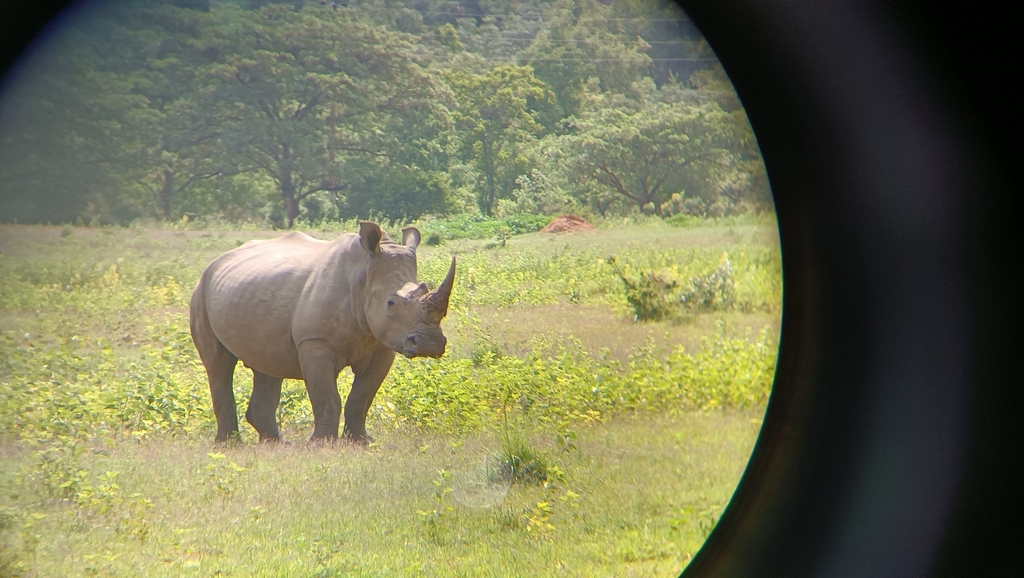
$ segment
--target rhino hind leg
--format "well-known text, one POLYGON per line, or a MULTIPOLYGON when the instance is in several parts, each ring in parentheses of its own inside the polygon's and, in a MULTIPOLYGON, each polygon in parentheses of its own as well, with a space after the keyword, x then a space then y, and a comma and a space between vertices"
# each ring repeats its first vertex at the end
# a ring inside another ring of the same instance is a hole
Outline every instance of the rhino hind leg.
POLYGON ((207 373, 214 412, 218 427, 215 442, 226 442, 231 435, 238 435, 238 421, 233 389, 233 373, 238 360, 216 337, 210 324, 202 298, 202 280, 193 295, 190 306, 190 329, 193 340, 207 373))
POLYGON ((235 400, 233 390, 233 372, 238 359, 221 345, 219 350, 212 355, 201 356, 207 371, 213 407, 218 427, 215 442, 226 442, 229 437, 238 433, 238 420, 235 400))
POLYGON ((276 416, 276 412, 280 403, 282 378, 271 376, 253 369, 253 389, 248 408, 245 415, 246 420, 258 431, 261 442, 276 442, 280 440, 280 436, 276 416))

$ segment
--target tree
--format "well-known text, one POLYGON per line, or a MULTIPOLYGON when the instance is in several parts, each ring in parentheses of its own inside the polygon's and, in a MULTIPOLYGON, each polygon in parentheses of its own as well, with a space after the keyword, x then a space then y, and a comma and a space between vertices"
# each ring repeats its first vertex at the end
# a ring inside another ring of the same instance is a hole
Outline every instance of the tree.
POLYGON ((595 0, 557 0, 545 13, 544 25, 528 48, 520 53, 518 62, 532 66, 537 77, 552 87, 565 116, 581 115, 581 101, 588 79, 597 78, 603 92, 628 93, 633 83, 645 77, 653 61, 646 53, 651 47, 641 36, 624 33, 618 19, 605 20, 603 16, 613 16, 612 9, 595 0))
POLYGON ((203 69, 210 64, 209 54, 204 54, 208 18, 192 10, 127 3, 90 13, 78 24, 59 31, 52 46, 26 69, 34 70, 18 83, 5 102, 3 161, 2 188, 10 187, 19 201, 13 215, 28 220, 86 221, 125 222, 145 214, 175 219, 184 209, 171 207, 181 194, 196 182, 238 172, 238 166, 217 147, 218 131, 195 97, 202 92, 203 69))
POLYGON ((445 71, 445 76, 455 93, 459 105, 452 115, 462 143, 464 159, 472 163, 482 180, 477 185, 477 203, 482 212, 490 216, 497 200, 509 194, 514 186, 516 178, 528 171, 527 160, 523 153, 544 130, 538 119, 545 109, 554 105, 554 96, 544 83, 538 80, 530 67, 503 64, 481 73, 474 73, 459 69, 445 71))
POLYGON ((126 221, 139 216, 144 209, 139 200, 123 194, 121 164, 130 151, 138 148, 137 133, 125 129, 125 112, 145 106, 145 99, 132 93, 124 75, 138 65, 135 49, 139 39, 118 19, 132 10, 119 9, 113 12, 86 8, 79 12, 79 24, 58 29, 49 42, 34 53, 22 65, 20 74, 11 79, 0 105, 0 214, 5 219, 17 219, 23 222, 126 221))
POLYGON ((226 145, 246 158, 277 183, 285 210, 285 218, 289 228, 300 213, 300 201, 319 191, 338 193, 370 183, 369 175, 385 180, 394 163, 431 154, 437 135, 449 127, 446 104, 451 100, 447 89, 414 60, 409 37, 378 27, 349 20, 343 11, 310 7, 300 11, 289 6, 269 5, 255 12, 230 12, 221 31, 228 40, 220 47, 223 57, 211 72, 220 83, 207 100, 215 107, 226 145))
POLYGON ((149 126, 148 137, 124 170, 132 182, 152 198, 159 215, 168 220, 174 220, 182 214, 197 209, 182 198, 188 190, 203 181, 226 178, 251 169, 225 153, 219 142, 220 133, 217 127, 208 124, 209 119, 195 110, 195 103, 187 96, 160 110, 146 111, 153 115, 149 122, 138 122, 142 127, 149 126))
MULTIPOLYGON (((641 209, 648 204, 659 205, 676 192, 687 190, 692 194, 716 195, 715 190, 735 166, 745 133, 735 117, 725 112, 715 102, 662 102, 651 99, 640 102, 600 95, 593 95, 600 102, 579 118, 570 119, 566 133, 546 140, 544 147, 548 154, 572 169, 575 177, 592 185, 591 192, 602 190, 617 195, 626 202, 641 209)), ((609 208, 607 195, 590 198, 591 205, 603 213, 609 208)))
POLYGON ((264 217, 284 227, 296 220, 378 215, 397 220, 456 210, 543 211, 588 204, 601 214, 626 206, 658 205, 675 193, 722 203, 770 202, 766 178, 754 138, 724 71, 704 61, 713 56, 695 31, 685 44, 685 64, 652 65, 650 55, 680 49, 668 38, 684 24, 668 0, 516 0, 361 0, 357 6, 292 0, 162 1, 157 3, 134 0, 88 8, 89 17, 61 30, 20 79, 8 84, 0 109, 0 218, 25 222, 74 221, 126 222, 143 215, 175 220, 185 213, 239 218, 264 217), (702 66, 682 84, 676 75, 702 66))
POLYGON ((222 130, 210 104, 203 99, 211 88, 209 71, 220 53, 211 42, 217 35, 208 16, 194 11, 159 8, 143 12, 138 23, 138 36, 145 36, 145 44, 137 49, 147 55, 138 69, 125 75, 131 93, 145 98, 145 106, 125 110, 123 130, 135 132, 138 145, 124 159, 122 170, 132 185, 152 198, 159 215, 168 220, 177 219, 181 214, 200 209, 181 197, 195 184, 208 180, 220 180, 253 169, 243 159, 227 154, 221 140, 222 130))

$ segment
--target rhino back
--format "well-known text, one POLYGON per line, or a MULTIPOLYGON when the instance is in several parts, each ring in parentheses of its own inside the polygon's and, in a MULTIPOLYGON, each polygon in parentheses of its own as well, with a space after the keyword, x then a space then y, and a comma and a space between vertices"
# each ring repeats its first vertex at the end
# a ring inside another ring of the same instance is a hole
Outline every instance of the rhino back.
POLYGON ((217 258, 205 271, 199 287, 211 326, 218 340, 247 366, 268 374, 288 378, 301 378, 297 351, 292 336, 292 323, 308 280, 331 259, 331 251, 340 243, 344 248, 351 244, 351 239, 341 238, 334 242, 317 241, 301 233, 290 233, 277 239, 250 242, 217 258))

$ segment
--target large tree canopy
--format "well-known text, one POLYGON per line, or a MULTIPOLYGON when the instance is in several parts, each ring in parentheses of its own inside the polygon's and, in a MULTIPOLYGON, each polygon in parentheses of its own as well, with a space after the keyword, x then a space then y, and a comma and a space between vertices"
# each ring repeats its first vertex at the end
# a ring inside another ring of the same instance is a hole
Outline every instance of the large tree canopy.
MULTIPOLYGON (((123 197, 108 194, 120 189, 115 168, 122 157, 131 155, 138 145, 134 140, 137 134, 125 135, 122 129, 124 112, 145 106, 145 99, 130 92, 131 85, 123 75, 109 67, 109 60, 104 58, 111 39, 124 39, 121 28, 109 20, 96 19, 59 37, 41 49, 6 85, 0 101, 0 214, 5 220, 18 219, 28 222, 70 222, 84 214, 101 211, 115 218, 137 216, 123 197)), ((131 65, 121 62, 122 69, 131 65)))
POLYGON ((299 215, 299 201, 318 191, 340 192, 367 184, 366 166, 384 169, 399 158, 412 156, 405 149, 412 147, 429 147, 438 132, 447 129, 447 89, 413 60, 411 40, 381 27, 353 21, 330 10, 295 10, 289 6, 271 5, 255 12, 241 12, 234 18, 225 41, 218 46, 222 56, 210 72, 218 81, 207 100, 221 122, 228 149, 237 151, 273 179, 279 188, 289 227, 299 215))
POLYGON ((530 46, 520 54, 519 60, 534 68, 536 76, 552 86, 565 115, 580 115, 584 88, 589 79, 597 79, 602 90, 621 93, 629 91, 633 83, 644 77, 653 63, 646 53, 651 47, 642 37, 622 32, 622 25, 611 8, 592 0, 557 0, 546 12, 546 26, 540 30, 530 46), (579 9, 578 5, 586 5, 586 10, 579 9))
POLYGON ((638 98, 608 95, 592 83, 581 100, 585 112, 566 121, 564 132, 547 137, 538 143, 535 156, 548 174, 561 174, 564 188, 575 190, 577 199, 602 214, 620 203, 640 209, 662 206, 676 194, 676 199, 686 195, 711 203, 728 187, 743 179, 750 180, 744 173, 750 170, 746 157, 753 135, 743 113, 727 113, 716 102, 693 90, 681 90, 676 85, 657 91, 650 82, 633 86, 638 98))
POLYGON ((573 122, 569 133, 556 141, 564 153, 575 158, 582 178, 592 179, 623 196, 638 207, 651 203, 659 204, 672 194, 685 188, 687 172, 702 165, 727 165, 731 162, 730 149, 736 132, 731 118, 714 103, 681 106, 664 103, 653 103, 637 111, 617 107, 598 110, 573 122))
POLYGON ((529 171, 528 161, 523 152, 524 148, 543 132, 543 127, 538 121, 544 110, 553 107, 554 96, 541 81, 535 78, 531 67, 508 65, 499 66, 480 74, 458 70, 448 70, 446 77, 456 94, 459 103, 454 115, 461 136, 465 158, 473 163, 481 178, 477 188, 477 201, 481 211, 489 215, 498 199, 509 194, 517 177, 529 171))

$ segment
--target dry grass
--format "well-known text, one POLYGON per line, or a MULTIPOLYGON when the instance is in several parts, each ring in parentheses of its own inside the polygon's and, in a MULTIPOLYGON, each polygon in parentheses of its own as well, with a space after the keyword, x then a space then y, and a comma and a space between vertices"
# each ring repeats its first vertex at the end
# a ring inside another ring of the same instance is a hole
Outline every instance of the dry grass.
POLYGON ((660 348, 668 349, 680 344, 691 354, 699 350, 701 337, 713 332, 718 320, 723 320, 741 334, 748 329, 754 334, 766 325, 772 327, 773 338, 777 341, 781 323, 779 315, 759 313, 747 314, 741 313, 709 314, 699 315, 685 322, 639 323, 604 306, 561 303, 552 305, 516 305, 505 307, 474 307, 472 327, 458 326, 467 335, 461 336, 457 333, 452 339, 454 356, 467 356, 476 335, 483 333, 501 345, 505 354, 523 356, 530 350, 528 346, 531 340, 538 335, 555 336, 561 339, 577 338, 591 355, 600 355, 603 349, 608 349, 613 358, 624 361, 635 348, 652 340, 660 348))
MULTIPOLYGON (((701 247, 718 247, 745 243, 770 246, 779 246, 778 227, 767 225, 712 226, 691 228, 679 228, 666 225, 658 226, 651 225, 642 227, 625 227, 599 230, 594 232, 549 234, 545 233, 533 233, 512 237, 504 249, 494 249, 496 256, 504 250, 535 250, 545 254, 550 254, 568 249, 579 250, 593 250, 606 253, 610 255, 628 248, 649 248, 655 246, 662 249, 701 247)), ((452 241, 432 250, 450 251, 456 253, 483 249, 491 240, 467 240, 452 241)))
MULTIPOLYGON (((95 454, 87 465, 95 470, 117 471, 122 495, 143 494, 153 502, 127 529, 146 527, 145 537, 126 535, 117 515, 80 512, 62 502, 40 501, 35 508, 37 544, 32 562, 38 576, 160 576, 175 575, 266 576, 417 575, 436 576, 664 576, 678 573, 703 542, 706 526, 728 501, 756 437, 758 415, 744 412, 629 418, 579 429, 576 450, 560 454, 542 434, 533 440, 564 473, 564 481, 551 485, 513 485, 504 500, 489 507, 468 507, 448 493, 437 499, 438 488, 449 488, 460 473, 477 466, 499 444, 492 434, 458 439, 412 434, 394 437, 369 450, 353 446, 251 445, 217 448, 187 440, 120 442, 106 456, 95 454), (541 502, 548 504, 547 526, 530 526, 541 502), (244 470, 211 469, 208 464, 231 462, 244 470), (434 508, 443 512, 434 519, 423 515, 434 508), (220 451, 225 457, 215 463, 208 455, 220 451)), ((0 489, 10 490, 11 476, 29 458, 23 452, 0 449, 9 468, 0 478, 0 489)), ((26 485, 20 499, 36 491, 26 485)))
POLYGON ((71 235, 65 237, 61 235, 63 227, 57 226, 2 224, 0 228, 0 253, 14 259, 52 258, 58 255, 65 258, 88 255, 93 256, 98 252, 106 251, 105 257, 130 256, 156 261, 181 257, 183 250, 197 250, 204 259, 209 260, 247 240, 273 238, 283 233, 272 231, 211 231, 189 230, 73 227, 71 235))

